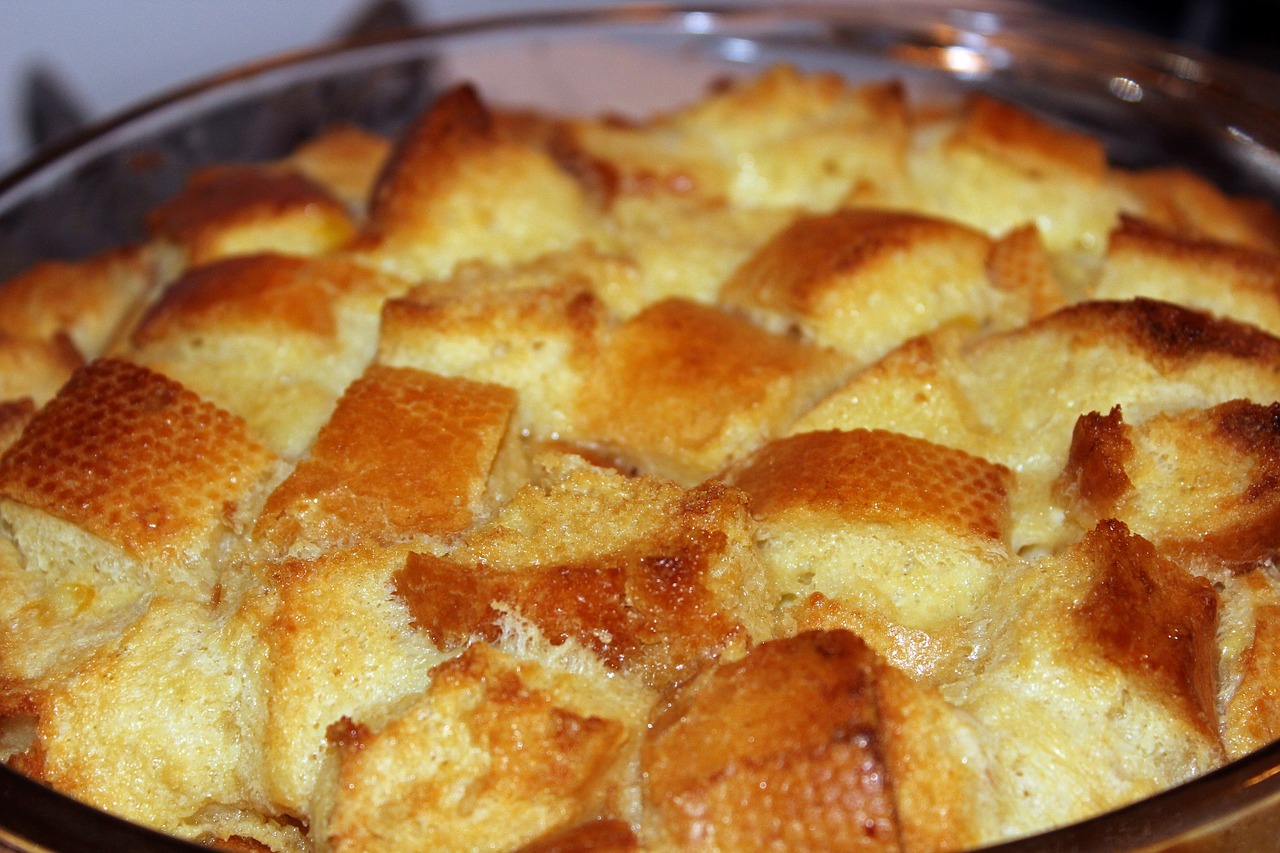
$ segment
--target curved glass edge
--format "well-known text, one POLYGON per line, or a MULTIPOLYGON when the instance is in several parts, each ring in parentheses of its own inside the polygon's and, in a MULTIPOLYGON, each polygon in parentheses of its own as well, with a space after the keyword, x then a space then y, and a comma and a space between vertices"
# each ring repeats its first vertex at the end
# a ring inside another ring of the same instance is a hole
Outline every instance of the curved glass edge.
POLYGON ((105 850, 139 853, 207 853, 208 848, 163 834, 91 807, 32 780, 0 764, 0 850, 11 849, 27 853, 101 853, 105 850))
MULTIPOLYGON (((755 64, 761 55, 723 47, 744 38, 768 43, 770 53, 821 48, 869 57, 994 93, 1098 132, 1125 154, 1125 139, 1108 138, 1108 119, 1122 127, 1139 105, 1154 122, 1175 121, 1175 143, 1186 134, 1215 145, 1208 153, 1256 180, 1246 186, 1280 199, 1280 77, 1145 36, 1132 35, 1047 14, 992 3, 945 11, 932 4, 807 5, 768 9, 754 4, 678 6, 652 4, 485 18, 337 42, 248 65, 171 90, 90 128, 0 177, 0 218, 96 160, 198 115, 317 78, 415 63, 415 81, 397 107, 429 101, 428 73, 433 50, 449 41, 519 30, 622 28, 623 32, 657 31, 720 43, 714 50, 729 63, 755 64), (1098 111, 1098 95, 1111 110, 1098 111)), ((1273 744, 1209 774, 1119 810, 1035 836, 983 848, 990 853, 1105 849, 1122 852, 1232 849, 1230 827, 1238 821, 1259 821, 1280 834, 1280 744, 1273 744), (1227 836, 1226 847, 1209 836, 1227 836)), ((105 814, 0 766, 0 844, 23 850, 135 849, 179 853, 203 848, 105 814)), ((1220 180, 1220 163, 1209 162, 1208 175, 1220 180)))

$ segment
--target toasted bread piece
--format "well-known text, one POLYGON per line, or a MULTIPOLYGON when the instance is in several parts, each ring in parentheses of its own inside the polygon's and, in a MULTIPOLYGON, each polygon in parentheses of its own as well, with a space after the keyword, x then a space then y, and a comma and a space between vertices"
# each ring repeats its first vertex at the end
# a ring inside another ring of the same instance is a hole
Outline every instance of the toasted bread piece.
POLYGON ((510 389, 403 368, 374 365, 346 390, 331 418, 321 430, 309 454, 269 496, 254 529, 259 541, 281 552, 307 556, 364 541, 388 544, 416 537, 456 533, 468 527, 482 508, 517 399, 510 389))
POLYGON ((447 282, 420 285, 403 298, 388 303, 383 314, 377 359, 382 364, 418 369, 521 389, 516 416, 520 428, 540 440, 569 433, 576 419, 578 400, 584 394, 583 385, 599 353, 607 316, 590 280, 576 270, 579 266, 568 259, 563 267, 551 261, 504 273, 494 270, 466 270, 447 282))
POLYGON ((1111 809, 1161 790, 1218 765, 1225 755, 1215 721, 1218 601, 1213 585, 1159 556, 1152 545, 1114 521, 1102 522, 1070 550, 1017 572, 996 598, 985 643, 988 651, 979 679, 949 687, 947 694, 993 732, 997 761, 1009 772, 1001 794, 1002 835, 1022 834, 1111 809))
POLYGON ((958 119, 945 118, 935 129, 919 133, 908 161, 908 184, 862 201, 903 207, 958 221, 996 236, 1029 223, 1035 224, 1051 252, 1078 251, 1100 253, 1120 212, 1140 209, 1140 201, 1120 183, 1110 179, 1103 148, 1099 140, 1045 122, 1025 110, 981 95, 972 97, 958 119))
POLYGON ((749 495, 751 512, 762 526, 762 552, 784 593, 801 600, 816 592, 841 604, 868 644, 896 664, 923 676, 934 676, 945 663, 956 667, 968 651, 960 637, 965 620, 979 618, 986 601, 1013 560, 1007 546, 1010 471, 976 457, 915 438, 882 431, 854 430, 807 432, 768 443, 729 478, 749 495))
POLYGON ((150 255, 143 247, 128 246, 99 254, 82 261, 49 261, 36 264, 0 285, 0 332, 27 338, 52 340, 65 333, 84 359, 98 357, 115 334, 117 325, 128 313, 131 306, 145 295, 154 284, 155 276, 150 255))
POLYGON ((582 675, 515 659, 484 646, 476 646, 433 670, 430 688, 402 714, 377 731, 348 723, 331 731, 336 755, 336 780, 328 789, 334 797, 324 822, 326 846, 333 851, 385 850, 464 850, 514 848, 594 815, 618 798, 628 741, 634 740, 640 721, 632 718, 628 703, 604 683, 586 680, 582 675))
POLYGON ((637 123, 586 121, 570 124, 573 142, 615 171, 620 194, 654 192, 696 195, 709 200, 727 200, 744 207, 803 207, 820 210, 833 208, 853 187, 901 173, 907 144, 907 117, 904 91, 897 83, 854 86, 834 75, 803 74, 790 67, 778 66, 751 80, 728 84, 691 107, 637 123))
POLYGON ((383 725, 395 708, 427 687, 430 668, 444 658, 423 633, 413 629, 404 603, 393 594, 392 578, 404 565, 407 551, 364 546, 309 560, 291 558, 274 565, 255 566, 274 597, 245 604, 246 612, 260 611, 265 625, 263 635, 272 663, 269 674, 263 735, 265 791, 274 808, 311 821, 311 799, 322 769, 328 728, 345 718, 366 725, 383 725))
POLYGON ((501 138, 495 129, 493 117, 472 88, 462 87, 442 95, 433 107, 404 132, 374 190, 367 227, 356 248, 380 266, 413 278, 444 277, 460 261, 481 259, 508 264, 574 246, 592 232, 593 209, 582 186, 546 152, 501 138))
POLYGON ((344 124, 326 129, 294 150, 284 161, 327 190, 344 204, 359 219, 366 213, 369 200, 376 181, 390 155, 392 144, 390 140, 354 125, 344 124))
POLYGON ((1048 314, 1065 306, 1070 298, 1069 288, 1070 282, 1064 282, 1055 270, 1053 260, 1038 229, 1034 225, 1028 224, 1012 230, 995 241, 987 259, 987 273, 992 285, 1008 297, 1008 305, 994 319, 1004 325, 1024 323, 1048 314))
POLYGON ((968 330, 946 327, 932 334, 911 339, 870 366, 855 373, 848 381, 817 404, 792 426, 787 434, 834 429, 876 428, 904 434, 980 454, 984 446, 984 429, 978 402, 969 400, 962 378, 964 373, 959 344, 970 336, 968 330))
POLYGON ((612 310, 623 316, 632 316, 652 304, 670 298, 683 298, 706 303, 715 301, 726 280, 764 244, 792 221, 796 213, 788 208, 745 208, 695 196, 663 194, 623 195, 612 203, 600 244, 614 254, 630 259, 636 270, 632 280, 603 288, 600 293, 612 310))
POLYGON ((570 457, 555 459, 543 485, 524 488, 487 523, 468 534, 462 544, 445 555, 415 554, 395 579, 395 589, 406 601, 415 624, 441 648, 456 649, 478 640, 496 641, 507 613, 520 616, 554 644, 570 642, 586 648, 606 665, 646 684, 660 686, 721 655, 734 654, 774 631, 776 596, 754 546, 753 531, 742 494, 712 482, 688 491, 653 477, 629 478, 570 457))
POLYGON ((788 850, 958 850, 983 839, 985 832, 976 808, 984 797, 983 758, 962 718, 937 695, 884 664, 858 639, 847 631, 811 632, 763 644, 738 661, 723 664, 675 691, 647 732, 642 753, 647 811, 646 840, 679 849, 788 850))
POLYGON ((1116 174, 1117 179, 1138 196, 1141 203, 1140 216, 1188 240, 1207 240, 1267 251, 1280 249, 1274 228, 1275 216, 1269 205, 1259 208, 1250 201, 1229 196, 1202 177, 1184 168, 1171 167, 1116 174))
POLYGON ((863 209, 842 209, 826 215, 801 217, 779 233, 733 273, 722 289, 721 299, 761 316, 774 327, 796 326, 815 342, 841 350, 859 364, 868 364, 909 338, 951 322, 961 321, 980 326, 995 313, 1005 291, 991 287, 985 270, 992 243, 984 234, 951 222, 904 213, 863 209))
POLYGON ((355 233, 354 223, 340 201, 299 172, 262 165, 218 165, 194 171, 181 193, 153 211, 147 220, 153 239, 179 250, 179 267, 194 266, 223 257, 267 251, 308 256, 325 253, 344 245, 355 233))
POLYGON ((51 573, 120 578, 139 575, 155 581, 207 586, 216 572, 209 561, 221 538, 233 532, 239 511, 256 499, 256 492, 275 471, 276 458, 251 436, 244 422, 172 381, 138 366, 116 360, 99 360, 78 371, 60 393, 33 418, 20 438, 0 460, 0 509, 27 561, 51 573))
POLYGON ((1264 406, 1238 399, 1206 410, 1189 410, 1173 415, 1158 415, 1135 427, 1125 426, 1118 406, 1106 417, 1091 412, 1077 423, 1066 468, 1058 483, 1086 528, 1102 518, 1119 518, 1135 533, 1154 542, 1163 552, 1182 560, 1209 562, 1243 570, 1280 555, 1280 494, 1276 494, 1280 465, 1280 402, 1264 406))
POLYGON ((130 335, 128 357, 176 380, 244 419, 277 453, 295 458, 305 452, 346 386, 359 376, 374 355, 382 302, 408 288, 408 282, 340 258, 305 258, 276 254, 253 254, 226 258, 189 270, 168 286, 149 308, 130 335))
POLYGON ((706 478, 762 441, 780 432, 847 373, 847 362, 833 351, 811 346, 785 336, 773 335, 726 310, 678 299, 659 302, 622 325, 606 342, 578 403, 581 420, 569 437, 616 450, 645 469, 691 484, 706 478))
POLYGON ((14 401, 22 399, 31 399, 42 405, 54 396, 75 370, 83 365, 83 359, 64 333, 49 339, 22 337, 0 330, 0 401, 14 401))
MULTIPOLYGON (((100 650, 73 674, 33 696, 38 735, 33 746, 15 760, 25 772, 83 801, 150 826, 190 838, 204 834, 205 809, 218 806, 252 813, 265 806, 261 793, 262 677, 267 662, 255 627, 221 615, 206 601, 158 596, 120 639, 100 650)), ((257 823, 269 823, 261 814, 257 823)))
POLYGON ((1184 305, 1253 324, 1273 334, 1280 334, 1280 254, 1177 234, 1133 218, 1125 218, 1110 236, 1105 262, 1094 292, 1100 299, 1123 299, 1141 296, 1184 305))

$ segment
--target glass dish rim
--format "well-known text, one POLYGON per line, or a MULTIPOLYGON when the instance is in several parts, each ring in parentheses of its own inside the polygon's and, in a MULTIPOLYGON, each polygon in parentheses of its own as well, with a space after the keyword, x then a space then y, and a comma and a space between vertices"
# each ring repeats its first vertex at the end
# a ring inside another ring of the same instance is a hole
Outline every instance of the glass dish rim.
MULTIPOLYGON (((202 98, 241 98, 240 88, 250 83, 269 89, 275 77, 305 77, 309 68, 331 62, 357 67, 375 55, 389 61, 420 56, 433 44, 474 35, 529 29, 549 30, 559 27, 604 28, 615 24, 644 29, 702 14, 731 26, 741 22, 798 19, 854 26, 919 19, 940 27, 989 29, 993 38, 1012 30, 1018 38, 1050 36, 1066 52, 1086 43, 1097 59, 1122 61, 1126 67, 1168 77, 1172 85, 1213 94, 1214 98, 1239 98, 1245 108, 1258 111, 1275 146, 1280 148, 1280 75, 1147 35, 1083 21, 1056 13, 988 0, 949 7, 925 0, 903 2, 799 3, 768 7, 762 2, 696 3, 631 3, 602 7, 531 10, 408 27, 389 33, 335 40, 310 47, 282 52, 174 86, 99 121, 0 175, 0 214, 99 154, 108 151, 177 110, 201 109, 202 98)), ((1280 742, 1276 742, 1194 779, 1124 807, 1036 835, 1008 840, 982 849, 1002 853, 1088 849, 1103 844, 1116 851, 1142 851, 1162 843, 1189 838, 1280 797, 1280 742)), ((52 809, 64 809, 90 823, 151 840, 146 849, 201 850, 198 845, 99 811, 0 764, 0 849, 7 843, 31 850, 53 849, 14 833, 10 810, 36 800, 52 809)), ((666 34, 716 34, 670 27, 666 34)))

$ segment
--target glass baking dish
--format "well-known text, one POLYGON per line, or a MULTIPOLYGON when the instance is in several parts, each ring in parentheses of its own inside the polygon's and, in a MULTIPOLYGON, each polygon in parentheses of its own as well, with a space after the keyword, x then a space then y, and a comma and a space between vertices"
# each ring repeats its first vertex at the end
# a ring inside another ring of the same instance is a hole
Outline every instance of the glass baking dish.
MULTIPOLYGON (((455 81, 474 81, 492 103, 576 113, 621 112, 639 116, 689 100, 725 75, 746 75, 778 61, 866 80, 901 79, 924 98, 948 98, 967 91, 985 91, 1102 138, 1114 162, 1124 166, 1186 165, 1233 191, 1280 201, 1280 80, 1265 73, 1146 38, 1052 16, 1039 10, 994 4, 947 10, 934 4, 850 4, 836 6, 732 7, 641 6, 518 15, 401 31, 269 59, 172 91, 80 134, 0 179, 0 281, 39 259, 80 257, 143 236, 145 213, 178 190, 187 172, 210 162, 277 158, 326 124, 346 121, 389 134, 455 81)), ((1280 834, 1280 743, 1173 790, 1089 821, 988 849, 1006 851, 1112 850, 1119 851, 1255 850, 1273 847, 1280 834)), ((115 849, 170 851, 198 848, 92 810, 0 766, 0 849, 68 851, 115 849)))

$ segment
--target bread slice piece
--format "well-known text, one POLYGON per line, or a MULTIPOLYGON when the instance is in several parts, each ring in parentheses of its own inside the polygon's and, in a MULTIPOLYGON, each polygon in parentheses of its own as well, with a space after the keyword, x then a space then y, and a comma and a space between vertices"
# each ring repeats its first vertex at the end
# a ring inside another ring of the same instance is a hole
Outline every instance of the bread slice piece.
POLYGON ((1280 334, 1280 253, 1182 235, 1127 216, 1111 235, 1100 277, 1093 292, 1099 299, 1125 299, 1141 296, 1184 305, 1252 324, 1274 334, 1280 334))
POLYGON ((405 600, 416 626, 441 648, 456 649, 477 641, 495 642, 509 613, 529 623, 552 643, 584 647, 607 667, 646 685, 661 686, 720 656, 735 654, 773 632, 778 598, 755 549, 754 532, 742 493, 712 482, 687 490, 653 476, 626 477, 571 456, 547 458, 551 466, 539 484, 524 488, 488 522, 468 533, 460 545, 443 554, 415 553, 395 578, 395 589, 405 600))
POLYGON ((952 448, 885 431, 811 431, 768 443, 730 475, 730 481, 749 494, 751 512, 762 528, 762 552, 783 593, 801 602, 815 593, 839 603, 845 627, 855 628, 875 650, 898 666, 922 676, 942 675, 961 664, 971 650, 963 639, 967 620, 980 619, 988 600, 1014 559, 1008 548, 1010 471, 952 448))
POLYGON ((722 287, 721 300, 751 312, 771 328, 797 327, 809 339, 842 351, 860 366, 870 363, 907 339, 954 321, 982 325, 996 312, 1004 292, 991 286, 985 269, 992 242, 984 234, 953 222, 905 213, 865 209, 841 209, 828 214, 800 217, 778 234, 735 271, 722 287))
POLYGON ((307 822, 317 819, 311 809, 325 758, 327 729, 341 720, 377 727, 385 723, 428 685, 430 669, 445 658, 424 633, 414 629, 403 601, 394 593, 393 576, 405 566, 406 549, 363 546, 308 560, 290 558, 274 564, 258 563, 250 567, 270 594, 244 602, 245 617, 259 620, 271 663, 267 678, 263 749, 265 792, 273 808, 307 822))
POLYGON ((336 758, 327 818, 322 822, 322 848, 335 851, 511 849, 615 808, 629 768, 627 743, 635 741, 642 722, 624 689, 574 672, 516 658, 479 644, 433 670, 429 689, 401 715, 377 730, 351 724, 332 729, 336 758))
POLYGON ((295 459, 306 450, 346 386, 363 372, 375 350, 382 302, 408 288, 409 282, 338 257, 312 258, 264 253, 229 257, 190 269, 167 287, 149 307, 128 338, 128 357, 174 379, 240 416, 278 453, 295 459))
POLYGON ((933 691, 886 665, 849 631, 810 632, 761 644, 741 660, 726 662, 677 689, 658 712, 645 737, 642 754, 647 812, 642 837, 654 847, 699 850, 796 850, 936 851, 964 849, 988 837, 981 806, 989 798, 988 759, 982 753, 977 730, 933 691))
POLYGON ((37 721, 35 743, 14 761, 25 773, 96 807, 189 839, 204 836, 212 814, 239 811, 246 834, 254 824, 265 838, 289 833, 272 819, 262 795, 263 678, 267 659, 255 626, 228 617, 235 607, 229 592, 221 608, 197 599, 158 596, 116 642, 107 644, 67 678, 58 680, 33 695, 32 711, 37 721))
POLYGON ((390 155, 392 145, 391 140, 354 125, 342 124, 327 128, 292 151, 284 162, 324 188, 342 202, 357 220, 362 220, 366 213, 372 190, 390 155))
POLYGON ((0 330, 0 401, 16 401, 28 399, 42 405, 54 396, 75 370, 85 363, 67 335, 60 333, 49 340, 16 335, 0 330))
POLYGON ((1104 417, 1095 411, 1077 421, 1067 465, 1059 482, 1081 524, 1088 528, 1102 518, 1116 518, 1178 561, 1245 570, 1274 559, 1280 551, 1280 497, 1277 493, 1277 476, 1280 470, 1280 402, 1265 406, 1239 399, 1204 410, 1189 410, 1173 415, 1158 415, 1133 428, 1125 424, 1119 406, 1104 417))
POLYGON ((690 485, 710 476, 769 437, 779 433, 845 376, 849 363, 833 351, 769 333, 725 309, 674 298, 657 303, 623 324, 608 338, 582 392, 578 407, 580 421, 567 437, 614 451, 644 469, 690 485))
POLYGON ((581 121, 568 123, 573 142, 615 172, 621 194, 652 192, 688 194, 750 208, 776 207, 829 210, 854 187, 901 173, 907 145, 908 121, 904 88, 895 83, 855 86, 835 75, 802 73, 789 66, 776 66, 755 78, 727 83, 690 107, 640 122, 581 121))
POLYGON ((1020 569, 994 598, 987 628, 989 653, 977 679, 948 685, 946 694, 992 732, 996 760, 1008 773, 1001 795, 1002 836, 1025 834, 1112 809, 1202 774, 1225 757, 1216 718, 1218 596, 1212 583, 1159 556, 1154 547, 1115 521, 1103 521, 1076 545, 1056 556, 1020 569))
POLYGON ((579 244, 594 230, 594 212, 584 188, 545 151, 503 138, 496 130, 493 116, 470 87, 460 87, 442 95, 435 104, 404 131, 373 191, 368 223, 356 247, 374 263, 411 278, 445 277, 459 262, 476 259, 506 265, 579 244))
POLYGON ((38 263, 0 285, 0 333, 49 341, 64 333, 84 359, 91 359, 99 356, 115 335, 117 325, 154 285, 156 276, 150 251, 140 246, 127 246, 101 253, 81 261, 49 261, 38 263))
POLYGON ((267 251, 307 256, 325 253, 344 245, 355 233, 354 223, 341 202, 319 185, 297 171, 269 165, 212 165, 195 171, 179 194, 151 212, 147 220, 152 239, 168 249, 177 250, 177 259, 169 258, 166 267, 176 262, 179 269, 195 266, 223 257, 267 251))
POLYGON ((414 538, 452 534, 466 529, 484 509, 491 478, 503 481, 502 469, 518 463, 519 446, 505 441, 516 401, 516 393, 506 388, 409 369, 373 365, 347 389, 304 460, 268 497, 254 528, 258 541, 276 552, 310 556, 362 542, 390 544, 414 538), (515 456, 499 453, 508 445, 515 456))
POLYGON ((921 127, 908 159, 908 182, 897 189, 887 183, 890 192, 868 198, 862 203, 891 205, 951 219, 996 236, 1030 223, 1035 224, 1050 251, 1100 254, 1121 212, 1141 209, 1141 201, 1109 173, 1104 149, 1098 139, 1048 123, 1022 108, 979 94, 969 99, 957 117, 947 116, 931 128, 921 127))
POLYGON ((39 412, 0 461, 0 510, 28 563, 53 576, 79 578, 91 585, 104 580, 144 579, 149 583, 176 583, 208 588, 216 574, 211 558, 221 539, 236 531, 237 517, 258 498, 257 492, 276 471, 277 459, 250 434, 244 422, 163 376, 127 362, 111 359, 95 361, 75 374, 54 399, 39 412))
POLYGON ((554 255, 506 271, 470 265, 445 282, 423 284, 386 305, 382 319, 377 358, 380 363, 397 367, 407 367, 520 389, 516 418, 519 428, 535 439, 546 440, 569 434, 577 418, 577 408, 586 379, 597 360, 609 317, 595 290, 594 261, 612 268, 607 258, 554 255))

